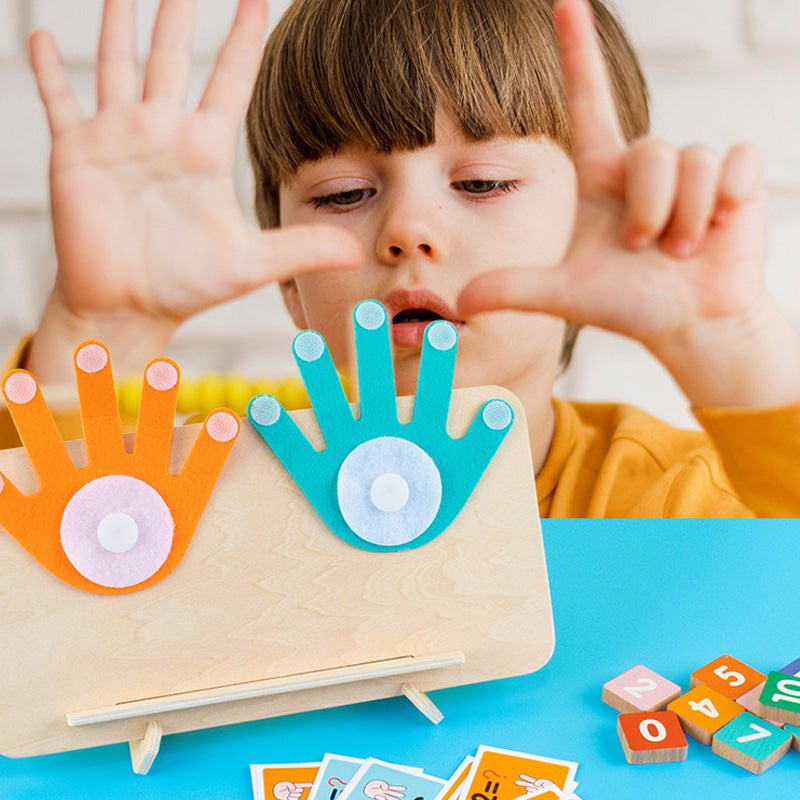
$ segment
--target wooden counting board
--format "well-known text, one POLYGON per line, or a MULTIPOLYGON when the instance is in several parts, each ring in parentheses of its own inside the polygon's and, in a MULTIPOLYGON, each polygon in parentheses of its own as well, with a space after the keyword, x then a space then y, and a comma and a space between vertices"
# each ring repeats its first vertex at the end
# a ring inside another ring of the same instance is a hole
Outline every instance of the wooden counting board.
MULTIPOLYGON (((417 550, 379 554, 353 547, 330 532, 256 433, 245 423, 184 558, 166 579, 140 592, 105 596, 81 591, 60 582, 41 567, 7 535, 0 535, 0 633, 4 649, 0 702, 0 752, 9 756, 27 756, 142 739, 149 725, 174 733, 398 695, 411 680, 419 692, 533 672, 548 662, 555 640, 525 415, 516 397, 494 387, 453 392, 449 428, 453 436, 464 433, 483 400, 501 396, 513 406, 517 420, 465 507, 445 533, 417 550)), ((0 468, 25 494, 35 490, 36 480, 23 449, 0 452, 0 468)), ((195 437, 197 425, 174 431, 172 461, 177 470, 195 437)), ((322 443, 311 411, 294 412, 295 421, 318 447, 322 443)), ((413 397, 399 400, 400 415, 409 418, 413 397)), ((82 442, 69 443, 74 459, 81 461, 82 442)))

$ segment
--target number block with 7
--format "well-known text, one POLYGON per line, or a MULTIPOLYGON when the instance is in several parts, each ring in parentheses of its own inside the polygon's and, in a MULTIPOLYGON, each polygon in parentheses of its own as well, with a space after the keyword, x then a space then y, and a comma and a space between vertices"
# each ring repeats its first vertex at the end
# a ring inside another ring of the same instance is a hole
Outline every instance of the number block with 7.
POLYGON ((787 752, 793 743, 791 734, 750 713, 746 712, 739 715, 715 734, 712 741, 713 752, 755 774, 763 773, 787 752))
POLYGON ((692 673, 690 681, 690 688, 703 684, 717 691, 730 699, 735 700, 765 681, 765 675, 729 655, 722 655, 692 673))
POLYGON ((682 727, 686 733, 706 745, 711 744, 712 735, 740 714, 744 712, 744 708, 718 692, 704 685, 699 685, 669 704, 668 709, 675 712, 680 719, 682 727))
POLYGON ((657 712, 624 713, 619 716, 617 729, 626 759, 631 764, 676 762, 686 760, 688 749, 687 741, 677 715, 669 711, 655 711, 657 712))
POLYGON ((772 672, 768 675, 757 704, 759 713, 778 721, 795 725, 800 725, 800 677, 777 672, 772 672))
POLYGON ((670 701, 680 696, 682 690, 679 686, 644 666, 637 665, 603 685, 602 700, 610 706, 623 713, 647 712, 665 709, 670 701))

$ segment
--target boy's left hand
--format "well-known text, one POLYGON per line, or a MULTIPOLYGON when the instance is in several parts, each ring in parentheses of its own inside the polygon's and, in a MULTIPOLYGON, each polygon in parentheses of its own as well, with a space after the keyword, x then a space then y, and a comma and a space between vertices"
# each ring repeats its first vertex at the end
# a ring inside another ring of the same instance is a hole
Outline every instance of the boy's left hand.
POLYGON ((555 21, 561 47, 578 185, 578 204, 574 233, 560 265, 544 269, 506 269, 483 274, 469 284, 459 298, 459 312, 465 316, 495 309, 516 309, 550 314, 580 325, 593 325, 639 340, 668 368, 694 406, 767 406, 800 400, 800 337, 767 294, 763 268, 765 253, 765 192, 760 155, 752 146, 738 145, 723 158, 697 145, 679 151, 649 137, 627 144, 622 133, 604 59, 594 34, 591 10, 585 0, 560 0, 555 9, 555 21))

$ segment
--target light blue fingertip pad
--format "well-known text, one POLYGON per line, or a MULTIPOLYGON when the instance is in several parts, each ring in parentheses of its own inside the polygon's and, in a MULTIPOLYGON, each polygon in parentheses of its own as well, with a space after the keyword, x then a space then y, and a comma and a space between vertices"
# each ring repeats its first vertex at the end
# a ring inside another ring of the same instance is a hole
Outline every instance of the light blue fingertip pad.
POLYGON ((465 436, 454 440, 446 429, 456 358, 458 329, 444 319, 431 323, 425 331, 412 421, 406 424, 398 422, 388 313, 380 303, 366 299, 354 309, 357 372, 360 391, 360 417, 354 419, 323 337, 315 331, 304 331, 294 338, 293 351, 326 444, 322 451, 315 450, 290 416, 272 396, 260 395, 251 400, 247 416, 331 530, 351 545, 374 551, 398 551, 422 546, 443 532, 459 514, 514 422, 513 408, 503 400, 495 399, 482 404, 465 436))

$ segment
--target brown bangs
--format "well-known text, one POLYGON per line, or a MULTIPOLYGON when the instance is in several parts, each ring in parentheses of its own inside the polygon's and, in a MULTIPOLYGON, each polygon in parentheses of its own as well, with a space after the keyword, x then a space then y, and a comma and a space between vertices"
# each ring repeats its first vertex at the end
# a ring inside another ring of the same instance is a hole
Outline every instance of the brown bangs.
MULTIPOLYGON (((262 226, 278 225, 277 192, 279 184, 292 176, 303 163, 332 155, 343 145, 357 145, 379 152, 414 149, 433 144, 436 109, 444 109, 457 119, 467 136, 480 141, 496 136, 546 135, 570 151, 571 139, 564 96, 559 51, 552 23, 552 0, 294 0, 269 38, 247 119, 248 144, 256 176, 256 210, 262 226)), ((620 28, 600 3, 595 4, 601 42, 609 64, 626 134, 631 138, 647 131, 647 98, 638 64, 620 28)))

